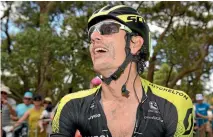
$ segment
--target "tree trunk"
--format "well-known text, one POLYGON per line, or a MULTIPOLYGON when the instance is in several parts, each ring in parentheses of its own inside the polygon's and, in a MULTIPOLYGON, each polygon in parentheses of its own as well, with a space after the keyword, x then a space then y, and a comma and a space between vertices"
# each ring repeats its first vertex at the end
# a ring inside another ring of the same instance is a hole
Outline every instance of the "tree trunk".
POLYGON ((200 59, 195 62, 194 63, 193 65, 188 68, 183 68, 181 72, 174 78, 168 86, 168 87, 172 88, 176 85, 177 81, 181 79, 186 75, 190 73, 200 69, 202 68, 205 57, 208 55, 210 45, 212 44, 213 40, 213 38, 210 38, 207 42, 206 44, 200 46, 201 54, 200 59))
MULTIPOLYGON (((50 79, 48 79, 49 74, 50 75, 48 70, 50 65, 50 59, 51 61, 50 55, 50 51, 48 49, 48 45, 44 45, 46 44, 44 42, 43 44, 41 40, 40 43, 41 41, 40 45, 41 49, 40 48, 41 53, 39 53, 40 55, 40 63, 38 67, 38 81, 37 92, 41 95, 45 97, 46 96, 50 94, 51 90, 49 87, 50 79)), ((39 23, 40 31, 43 32, 50 29, 50 27, 48 23, 49 19, 48 18, 49 12, 53 6, 52 5, 54 4, 51 4, 56 2, 50 2, 44 1, 46 2, 39 1, 38 4, 40 8, 40 14, 39 23)), ((41 39, 43 39, 42 37, 41 39)))

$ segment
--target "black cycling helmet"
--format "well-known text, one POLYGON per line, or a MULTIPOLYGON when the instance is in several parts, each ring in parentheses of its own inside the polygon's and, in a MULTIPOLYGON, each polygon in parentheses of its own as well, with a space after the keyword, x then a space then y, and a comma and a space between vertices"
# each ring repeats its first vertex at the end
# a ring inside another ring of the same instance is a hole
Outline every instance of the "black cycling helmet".
POLYGON ((144 61, 148 60, 150 52, 150 33, 149 28, 144 18, 138 14, 137 10, 125 5, 118 5, 116 6, 106 6, 94 12, 92 16, 89 18, 88 23, 88 31, 89 29, 89 28, 97 23, 106 19, 113 19, 127 26, 135 33, 143 37, 144 41, 144 43, 141 50, 141 53, 143 57, 144 61))

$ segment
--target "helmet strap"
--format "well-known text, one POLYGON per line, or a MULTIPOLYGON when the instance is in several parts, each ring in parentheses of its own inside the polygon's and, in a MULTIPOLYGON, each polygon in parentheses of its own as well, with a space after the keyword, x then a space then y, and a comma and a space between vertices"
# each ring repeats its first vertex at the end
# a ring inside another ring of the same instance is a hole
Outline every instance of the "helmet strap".
POLYGON ((104 82, 108 85, 110 84, 112 80, 117 80, 121 75, 122 74, 129 63, 134 60, 134 56, 131 54, 130 45, 131 38, 133 35, 133 33, 127 33, 126 36, 126 47, 125 45, 126 58, 122 64, 120 66, 110 77, 101 79, 104 81, 102 82, 104 82))

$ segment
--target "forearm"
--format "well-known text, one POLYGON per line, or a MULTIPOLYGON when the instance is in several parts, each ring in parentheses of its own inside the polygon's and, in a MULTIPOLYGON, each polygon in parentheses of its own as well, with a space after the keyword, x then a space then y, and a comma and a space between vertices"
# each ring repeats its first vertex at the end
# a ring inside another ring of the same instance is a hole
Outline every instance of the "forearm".
POLYGON ((10 104, 7 104, 8 107, 11 115, 16 116, 16 112, 15 111, 10 104))
POLYGON ((22 122, 18 121, 12 126, 15 128, 19 126, 19 124, 20 126, 22 122))
POLYGON ((14 124, 14 128, 18 126, 28 118, 29 114, 28 112, 24 112, 26 113, 14 124))
POLYGON ((18 121, 20 119, 16 116, 13 116, 12 114, 11 119, 14 121, 18 121))
POLYGON ((201 114, 197 113, 197 115, 201 118, 208 119, 210 117, 206 116, 205 116, 201 114))

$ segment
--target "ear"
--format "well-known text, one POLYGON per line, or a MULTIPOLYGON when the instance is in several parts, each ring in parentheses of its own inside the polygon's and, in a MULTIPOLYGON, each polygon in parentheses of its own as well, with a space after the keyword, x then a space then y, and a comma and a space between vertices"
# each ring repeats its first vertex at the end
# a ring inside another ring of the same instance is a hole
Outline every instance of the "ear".
POLYGON ((132 36, 132 38, 130 42, 130 46, 131 52, 132 55, 136 55, 139 50, 141 49, 144 42, 143 38, 140 36, 132 36))

